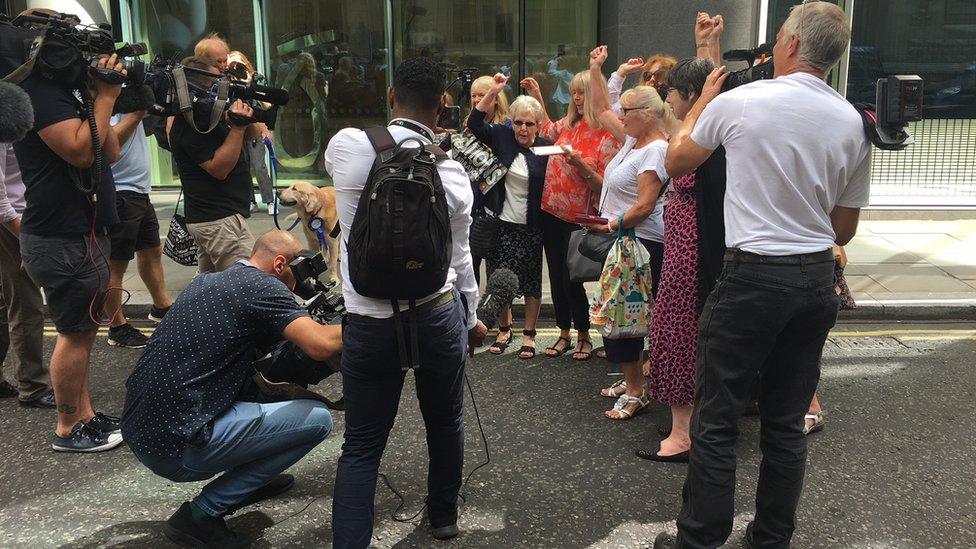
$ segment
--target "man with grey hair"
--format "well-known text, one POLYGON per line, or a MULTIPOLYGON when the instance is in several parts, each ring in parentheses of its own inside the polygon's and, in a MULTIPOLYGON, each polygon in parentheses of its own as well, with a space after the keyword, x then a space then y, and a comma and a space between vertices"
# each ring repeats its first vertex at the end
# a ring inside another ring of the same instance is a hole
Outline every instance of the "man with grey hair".
POLYGON ((134 455, 153 472, 173 482, 194 482, 216 477, 191 501, 183 503, 162 528, 168 538, 193 547, 244 547, 249 543, 244 535, 228 530, 223 517, 242 507, 287 491, 294 483, 294 477, 280 473, 305 456, 332 431, 331 412, 318 400, 290 400, 268 403, 249 402, 240 392, 253 373, 252 363, 262 353, 286 339, 310 358, 301 362, 311 368, 342 351, 341 327, 319 325, 297 304, 291 291, 297 283, 289 265, 303 247, 286 231, 272 231, 257 239, 250 257, 221 272, 200 274, 186 287, 158 327, 126 383, 125 405, 120 428, 134 455))
POLYGON ((701 95, 669 145, 666 171, 675 178, 691 172, 722 145, 727 153, 727 185, 725 203, 726 254, 722 276, 706 302, 700 321, 696 392, 691 427, 691 453, 676 538, 662 533, 655 541, 654 548, 714 548, 724 544, 732 529, 736 458, 737 422, 758 379, 763 459, 758 482, 755 520, 746 528, 746 542, 750 547, 787 548, 795 528, 795 511, 802 491, 806 454, 803 418, 819 380, 821 352, 828 333, 836 320, 839 300, 834 290, 832 245, 849 243, 856 231, 860 208, 869 205, 870 146, 857 111, 825 82, 828 71, 840 59, 850 40, 850 23, 838 6, 817 2, 795 6, 778 34, 774 50, 774 79, 749 84, 719 95, 727 75, 723 66, 710 74, 701 95))

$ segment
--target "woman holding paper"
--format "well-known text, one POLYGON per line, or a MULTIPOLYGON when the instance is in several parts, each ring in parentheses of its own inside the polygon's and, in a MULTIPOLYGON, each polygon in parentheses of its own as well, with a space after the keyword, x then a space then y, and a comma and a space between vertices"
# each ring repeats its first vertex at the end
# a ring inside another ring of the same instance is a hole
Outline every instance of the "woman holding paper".
MULTIPOLYGON (((615 232, 621 230, 633 230, 641 244, 650 252, 652 294, 656 291, 663 253, 663 201, 659 198, 668 178, 664 165, 668 145, 667 136, 678 124, 669 106, 663 102, 655 88, 641 85, 625 92, 620 99, 620 115, 613 112, 607 90, 599 85, 593 86, 607 56, 607 46, 598 46, 591 54, 591 96, 600 121, 622 146, 605 170, 600 206, 601 215, 609 220, 606 224, 587 224, 588 230, 596 232, 615 232)), ((602 396, 618 399, 615 406, 606 412, 607 418, 626 421, 649 404, 644 388, 641 360, 645 337, 604 339, 608 361, 619 364, 625 379, 601 391, 602 396)))
MULTIPOLYGON (((543 109, 537 100, 527 96, 520 96, 510 106, 511 125, 487 123, 486 119, 506 85, 508 78, 501 74, 496 74, 489 89, 472 111, 468 118, 467 127, 508 169, 503 181, 495 184, 485 193, 484 206, 496 215, 498 228, 497 244, 488 259, 488 277, 497 269, 504 268, 513 271, 519 279, 518 295, 526 298, 525 323, 519 359, 532 359, 535 355, 535 327, 541 304, 542 251, 543 237, 539 226, 540 208, 548 158, 533 153, 530 148, 552 144, 537 134, 544 119, 543 109)), ((510 306, 499 315, 499 334, 488 352, 502 354, 512 341, 512 315, 510 306)))
MULTIPOLYGON (((575 220, 578 216, 595 213, 596 202, 600 193, 604 169, 619 148, 619 144, 598 119, 591 98, 594 85, 606 93, 606 82, 601 74, 592 83, 589 70, 575 74, 570 86, 572 101, 565 117, 554 123, 546 117, 540 134, 560 145, 564 153, 550 156, 542 198, 540 220, 557 325, 560 329, 560 337, 554 345, 546 350, 547 357, 557 357, 571 349, 570 328, 576 326, 577 342, 573 355, 574 360, 582 361, 590 359, 593 349, 590 333, 589 302, 582 283, 571 281, 566 262, 571 232, 580 229, 575 220)), ((525 91, 544 105, 538 83, 531 77, 520 82, 525 91)))

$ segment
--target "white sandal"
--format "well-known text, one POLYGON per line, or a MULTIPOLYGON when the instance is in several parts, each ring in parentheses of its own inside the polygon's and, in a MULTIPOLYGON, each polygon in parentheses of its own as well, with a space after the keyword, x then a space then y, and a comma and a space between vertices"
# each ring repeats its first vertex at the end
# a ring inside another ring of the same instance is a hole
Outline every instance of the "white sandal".
POLYGON ((615 399, 626 394, 627 386, 625 380, 621 379, 605 389, 601 389, 600 394, 605 397, 615 399), (619 388, 620 392, 616 392, 619 388))
POLYGON ((650 402, 645 392, 639 397, 635 397, 624 394, 619 397, 612 410, 618 412, 619 417, 613 417, 605 414, 610 420, 628 420, 648 406, 650 402), (631 412, 626 408, 635 404, 638 406, 631 412))
POLYGON ((803 435, 807 435, 821 431, 824 427, 825 420, 823 411, 813 414, 808 413, 804 417, 803 435), (809 426, 806 425, 807 420, 812 420, 813 424, 809 426))

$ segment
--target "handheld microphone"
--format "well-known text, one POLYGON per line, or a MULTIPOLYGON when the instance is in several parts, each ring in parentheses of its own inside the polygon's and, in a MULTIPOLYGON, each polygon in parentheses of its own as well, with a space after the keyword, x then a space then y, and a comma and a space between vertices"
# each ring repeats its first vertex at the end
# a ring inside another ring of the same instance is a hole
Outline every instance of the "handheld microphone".
POLYGON ((152 88, 146 85, 137 85, 133 86, 127 86, 123 88, 114 106, 113 114, 125 114, 140 111, 152 111, 155 105, 156 101, 152 88))
POLYGON ((21 140, 34 127, 34 115, 30 99, 26 92, 17 85, 4 82, 0 82, 0 143, 13 143, 21 140))
POLYGON ((487 281, 486 291, 482 296, 476 311, 477 318, 490 329, 494 327, 501 311, 512 304, 519 287, 519 281, 517 275, 509 269, 502 268, 494 271, 487 281))

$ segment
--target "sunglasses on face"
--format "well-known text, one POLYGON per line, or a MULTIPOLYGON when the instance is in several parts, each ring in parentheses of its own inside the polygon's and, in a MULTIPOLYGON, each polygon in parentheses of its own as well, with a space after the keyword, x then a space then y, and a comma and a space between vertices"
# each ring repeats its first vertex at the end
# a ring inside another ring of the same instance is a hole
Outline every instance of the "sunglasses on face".
POLYGON ((621 112, 625 115, 632 111, 637 111, 646 109, 648 107, 630 107, 632 108, 621 107, 621 112))
POLYGON ((536 126, 536 122, 532 121, 527 121, 513 120, 513 126, 521 127, 523 126, 527 128, 532 128, 536 126))
POLYGON ((646 82, 650 81, 652 79, 659 81, 663 80, 666 74, 665 70, 662 69, 657 71, 646 71, 642 73, 642 80, 646 82))

